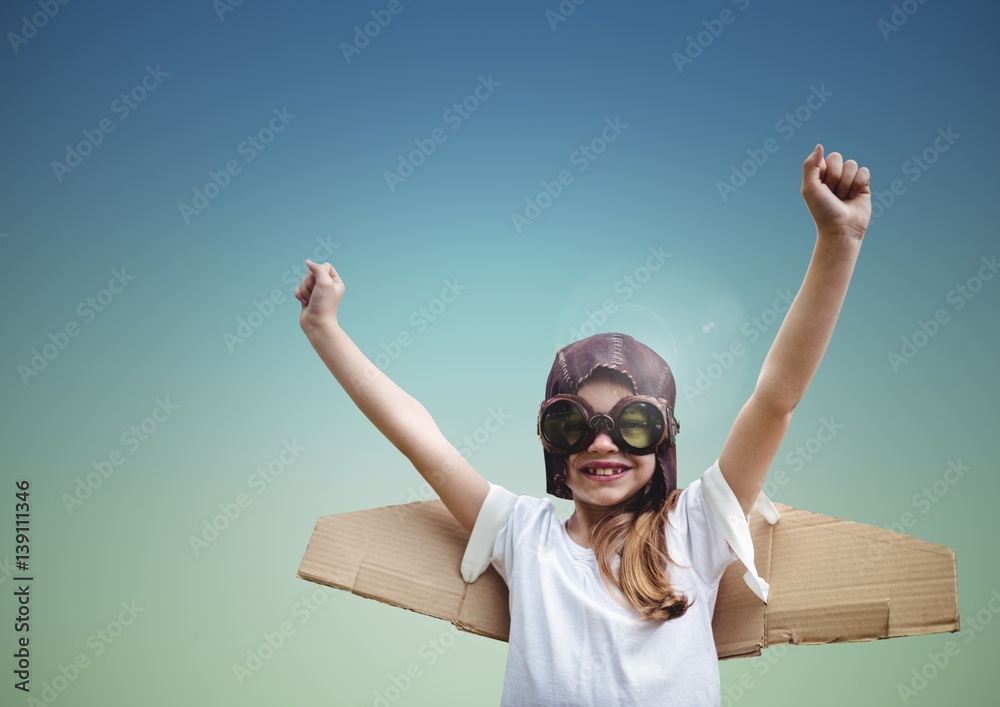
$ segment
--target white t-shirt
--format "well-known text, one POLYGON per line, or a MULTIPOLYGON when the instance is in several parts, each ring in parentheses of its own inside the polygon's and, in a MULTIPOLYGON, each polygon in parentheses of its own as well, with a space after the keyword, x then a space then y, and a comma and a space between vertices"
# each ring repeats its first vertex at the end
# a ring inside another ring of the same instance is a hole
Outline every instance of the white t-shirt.
MULTIPOLYGON (((745 544, 750 539, 747 521, 715 462, 705 474, 682 491, 666 527, 667 549, 672 561, 666 570, 672 586, 686 595, 690 605, 684 616, 670 621, 640 621, 638 613, 616 601, 602 580, 594 552, 572 540, 551 499, 514 494, 495 484, 477 519, 463 563, 463 577, 471 582, 491 563, 509 587, 511 621, 508 654, 501 706, 571 706, 660 705, 702 707, 721 703, 718 660, 711 624, 721 577, 730 563, 740 557, 746 565, 745 544), (733 520, 733 502, 739 520, 733 520)), ((752 543, 747 573, 762 585, 765 601, 767 586, 753 568, 752 543)), ((614 557, 613 566, 618 569, 621 557, 614 557)))

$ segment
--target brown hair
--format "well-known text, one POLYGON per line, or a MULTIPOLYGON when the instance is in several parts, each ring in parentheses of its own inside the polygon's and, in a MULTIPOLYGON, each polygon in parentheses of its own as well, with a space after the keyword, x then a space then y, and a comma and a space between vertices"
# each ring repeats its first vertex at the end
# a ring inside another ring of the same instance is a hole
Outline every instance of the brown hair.
MULTIPOLYGON (((591 528, 590 541, 605 585, 621 592, 624 602, 615 594, 616 600, 637 611, 643 621, 667 621, 683 616, 690 605, 686 597, 672 589, 666 574, 667 564, 671 562, 666 542, 666 527, 669 511, 674 508, 682 490, 675 489, 667 495, 663 476, 657 468, 648 484, 620 506, 600 518, 591 528), (616 576, 611 565, 614 556, 621 556, 620 576, 616 576)), ((628 394, 635 394, 629 378, 620 372, 602 367, 594 371, 584 382, 600 378, 620 388, 628 394)))

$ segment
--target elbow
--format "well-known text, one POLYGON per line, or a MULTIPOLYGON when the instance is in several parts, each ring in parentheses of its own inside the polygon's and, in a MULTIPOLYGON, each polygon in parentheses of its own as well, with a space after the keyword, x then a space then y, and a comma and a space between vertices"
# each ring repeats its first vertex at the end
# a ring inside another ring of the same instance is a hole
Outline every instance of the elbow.
POLYGON ((769 393, 763 391, 755 390, 752 396, 757 402, 778 416, 785 415, 790 416, 801 399, 801 396, 792 398, 769 393))

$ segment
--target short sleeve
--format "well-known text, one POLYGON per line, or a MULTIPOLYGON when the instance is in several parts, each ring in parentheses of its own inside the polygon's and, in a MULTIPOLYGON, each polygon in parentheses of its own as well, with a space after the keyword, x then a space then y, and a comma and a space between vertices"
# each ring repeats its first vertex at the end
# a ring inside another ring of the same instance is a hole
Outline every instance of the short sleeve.
MULTIPOLYGON (((713 586, 717 584, 725 570, 738 557, 729 545, 721 528, 715 519, 704 497, 703 479, 698 479, 683 490, 670 517, 671 526, 678 530, 677 537, 682 538, 685 545, 685 555, 693 570, 706 585, 713 586)), ((671 544, 668 540, 668 552, 671 544)))
MULTIPOLYGON (((744 581, 765 604, 768 599, 769 585, 758 573, 755 565, 754 548, 749 526, 748 516, 744 515, 738 500, 722 473, 717 459, 697 482, 702 509, 706 509, 716 532, 721 533, 731 548, 733 555, 742 561, 747 570, 744 576, 744 581)), ((780 517, 775 507, 763 493, 759 493, 753 507, 772 525, 778 522, 780 517)))
POLYGON ((509 560, 511 555, 510 523, 518 496, 502 486, 490 482, 490 489, 477 517, 462 560, 461 569, 463 580, 467 583, 473 583, 492 563, 506 583, 509 560))

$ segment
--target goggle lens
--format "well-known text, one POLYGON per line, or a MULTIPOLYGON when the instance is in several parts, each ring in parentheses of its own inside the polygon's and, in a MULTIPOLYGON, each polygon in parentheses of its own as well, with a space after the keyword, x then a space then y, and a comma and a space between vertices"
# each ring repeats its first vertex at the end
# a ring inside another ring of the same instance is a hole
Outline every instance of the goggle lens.
POLYGON ((568 449, 578 444, 587 432, 588 426, 582 410, 570 401, 562 400, 555 403, 548 407, 542 420, 542 432, 548 442, 556 447, 568 449))
POLYGON ((617 425, 622 438, 630 445, 636 448, 643 449, 650 447, 658 442, 662 435, 663 427, 663 421, 660 412, 653 406, 644 402, 637 402, 626 407, 619 416, 617 425))
MULTIPOLYGON (((613 429, 609 431, 618 444, 624 442, 631 452, 650 453, 663 437, 665 423, 661 411, 655 406, 645 401, 637 401, 627 405, 619 414, 613 429)), ((582 443, 591 432, 589 423, 582 408, 570 400, 558 400, 547 406, 541 420, 541 432, 547 442, 554 447, 563 450, 572 450, 582 443)))

